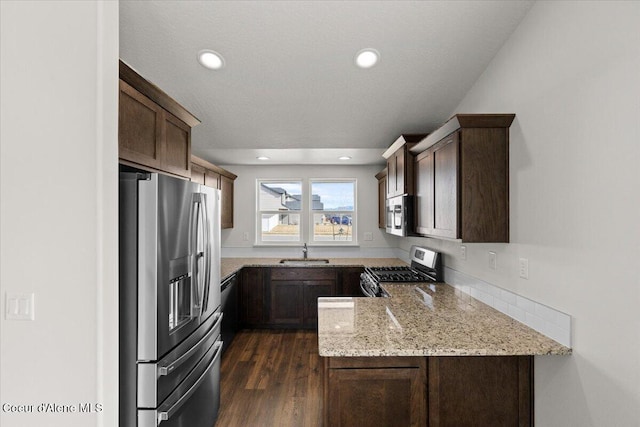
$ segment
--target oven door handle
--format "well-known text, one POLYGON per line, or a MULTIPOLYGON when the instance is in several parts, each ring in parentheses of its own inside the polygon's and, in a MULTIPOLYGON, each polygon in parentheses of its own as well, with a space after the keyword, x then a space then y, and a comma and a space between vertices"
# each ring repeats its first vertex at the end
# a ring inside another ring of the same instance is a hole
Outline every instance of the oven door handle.
POLYGON ((364 286, 364 282, 362 279, 360 282, 360 288, 363 294, 368 297, 375 297, 375 295, 372 295, 368 289, 364 286))

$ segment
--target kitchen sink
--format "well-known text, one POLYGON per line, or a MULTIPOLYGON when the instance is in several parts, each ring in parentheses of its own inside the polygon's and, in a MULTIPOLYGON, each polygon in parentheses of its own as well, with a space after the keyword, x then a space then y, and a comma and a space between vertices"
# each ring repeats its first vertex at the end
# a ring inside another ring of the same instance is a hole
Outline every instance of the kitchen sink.
POLYGON ((280 264, 287 265, 305 266, 329 264, 329 259, 309 259, 297 258, 295 259, 283 259, 279 261, 280 264))

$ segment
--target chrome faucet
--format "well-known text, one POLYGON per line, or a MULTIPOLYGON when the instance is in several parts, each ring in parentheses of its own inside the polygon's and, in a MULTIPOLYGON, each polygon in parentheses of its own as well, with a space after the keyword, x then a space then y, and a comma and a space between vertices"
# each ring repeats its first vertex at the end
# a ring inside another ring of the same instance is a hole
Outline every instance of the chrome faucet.
POLYGON ((308 251, 307 244, 305 243, 302 250, 303 252, 303 258, 306 259, 308 258, 308 251))

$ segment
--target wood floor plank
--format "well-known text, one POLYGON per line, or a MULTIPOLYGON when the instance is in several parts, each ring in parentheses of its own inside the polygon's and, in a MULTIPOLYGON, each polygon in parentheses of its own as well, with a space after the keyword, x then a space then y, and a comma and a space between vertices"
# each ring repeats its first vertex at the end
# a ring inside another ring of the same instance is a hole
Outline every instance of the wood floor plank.
POLYGON ((318 354, 317 335, 316 331, 300 330, 243 330, 238 333, 222 358, 221 373, 221 408, 215 427, 269 426, 288 427, 316 427, 322 425, 322 361, 318 354))

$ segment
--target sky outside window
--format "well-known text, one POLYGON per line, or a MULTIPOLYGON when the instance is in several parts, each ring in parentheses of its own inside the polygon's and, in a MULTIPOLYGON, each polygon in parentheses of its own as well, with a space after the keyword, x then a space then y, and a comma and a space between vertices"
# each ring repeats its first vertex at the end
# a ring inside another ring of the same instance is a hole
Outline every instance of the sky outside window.
POLYGON ((323 205, 323 210, 346 211, 351 211, 354 209, 355 193, 355 186, 353 181, 341 182, 328 182, 312 182, 311 186, 313 195, 318 195, 323 205))

